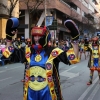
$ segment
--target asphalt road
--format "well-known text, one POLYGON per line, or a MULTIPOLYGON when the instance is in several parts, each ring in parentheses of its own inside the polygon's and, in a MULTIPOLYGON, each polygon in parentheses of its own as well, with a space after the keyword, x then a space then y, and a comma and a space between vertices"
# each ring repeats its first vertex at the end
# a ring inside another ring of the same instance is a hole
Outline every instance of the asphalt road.
MULTIPOLYGON (((91 86, 87 86, 87 83, 89 79, 89 70, 87 66, 88 60, 89 59, 85 60, 83 57, 81 61, 81 62, 77 64, 69 66, 62 63, 60 63, 59 72, 60 70, 60 76, 62 92, 64 100, 100 100, 100 86, 98 78, 97 72, 94 73, 94 77, 93 84, 91 86)), ((23 82, 22 84, 21 79, 23 79, 24 69, 24 65, 19 63, 15 63, 17 64, 11 64, 1 67, 0 65, 0 100, 22 100, 23 90, 23 82)))

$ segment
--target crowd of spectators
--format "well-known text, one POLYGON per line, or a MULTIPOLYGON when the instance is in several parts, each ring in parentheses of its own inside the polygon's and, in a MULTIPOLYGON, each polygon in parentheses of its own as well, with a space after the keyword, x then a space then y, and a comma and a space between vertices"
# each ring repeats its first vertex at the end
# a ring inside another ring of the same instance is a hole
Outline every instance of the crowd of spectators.
MULTIPOLYGON (((0 65, 5 65, 6 64, 20 62, 20 57, 19 59, 18 52, 19 54, 18 50, 14 50, 17 52, 15 52, 13 56, 13 54, 8 58, 10 59, 5 58, 2 54, 2 52, 6 47, 7 41, 6 43, 6 38, 4 39, 0 39, 0 65), (17 57, 14 57, 15 56, 17 57)), ((69 49, 71 46, 71 40, 67 40, 66 38, 66 40, 62 40, 58 41, 58 39, 54 39, 56 40, 50 40, 48 43, 49 46, 58 47, 64 51, 70 50, 69 49)), ((32 42, 31 39, 24 39, 24 37, 20 37, 22 38, 16 38, 12 40, 12 46, 16 49, 18 49, 22 47, 25 47, 26 45, 31 46, 32 43, 30 42, 32 42)), ((80 57, 82 53, 81 54, 80 48, 81 48, 79 44, 79 50, 80 52, 79 53, 80 57)), ((87 54, 83 52, 85 55, 87 54)), ((80 45, 81 42, 79 42, 80 45)), ((89 53, 88 54, 89 56, 89 53)))
MULTIPOLYGON (((0 39, 0 65, 5 65, 6 64, 20 62, 20 60, 18 56, 17 58, 18 52, 15 52, 14 55, 13 54, 10 58, 9 56, 9 59, 5 58, 2 54, 2 52, 5 48, 6 50, 6 43, 7 45, 6 39, 7 38, 3 39, 0 39), (15 57, 11 57, 13 56, 17 56, 15 57)), ((58 47, 63 50, 66 51, 69 49, 70 45, 70 41, 66 40, 62 40, 58 41, 57 39, 53 40, 50 40, 48 43, 49 46, 58 47)), ((16 38, 12 40, 12 46, 16 49, 20 48, 21 47, 25 47, 27 45, 31 45, 31 39, 24 39, 24 37, 20 37, 22 38, 16 38)))

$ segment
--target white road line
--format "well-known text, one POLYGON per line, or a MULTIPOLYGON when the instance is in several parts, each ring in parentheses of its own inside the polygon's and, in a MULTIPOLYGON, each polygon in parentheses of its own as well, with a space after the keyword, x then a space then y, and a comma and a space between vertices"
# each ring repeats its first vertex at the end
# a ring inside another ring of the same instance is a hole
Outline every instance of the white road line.
POLYGON ((0 71, 0 73, 6 72, 4 71, 0 71))
POLYGON ((77 73, 72 73, 67 71, 69 71, 79 66, 74 66, 70 68, 69 69, 59 73, 61 74, 59 75, 64 76, 69 78, 67 79, 75 78, 73 77, 78 77, 79 76, 79 72, 77 73))
POLYGON ((20 66, 18 67, 11 68, 7 69, 4 69, 4 71, 0 71, 0 73, 1 73, 11 70, 16 69, 24 66, 20 66))
POLYGON ((69 69, 62 72, 59 73, 66 73, 64 72, 69 71, 79 66, 74 66, 70 68, 69 69))
POLYGON ((13 77, 7 77, 9 78, 1 79, 0 81, 4 81, 9 79, 13 77))
POLYGON ((78 100, 84 100, 84 99, 89 92, 91 90, 98 80, 98 76, 93 82, 92 85, 89 86, 86 90, 80 97, 78 100))
POLYGON ((68 79, 72 79, 72 78, 80 76, 79 75, 79 73, 73 73, 66 71, 63 72, 59 74, 62 76, 68 77, 68 79))
POLYGON ((72 67, 65 71, 69 71, 79 66, 74 66, 72 67))
POLYGON ((100 84, 97 84, 97 85, 93 91, 90 95, 87 100, 93 100, 94 97, 98 91, 100 87, 100 84))

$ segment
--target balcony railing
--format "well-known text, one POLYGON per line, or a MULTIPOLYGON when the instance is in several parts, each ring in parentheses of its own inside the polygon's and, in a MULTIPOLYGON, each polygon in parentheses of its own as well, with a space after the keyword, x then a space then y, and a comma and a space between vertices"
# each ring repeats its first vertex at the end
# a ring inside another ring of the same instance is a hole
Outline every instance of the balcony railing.
POLYGON ((70 8, 70 4, 69 6, 64 0, 58 0, 61 2, 70 8))

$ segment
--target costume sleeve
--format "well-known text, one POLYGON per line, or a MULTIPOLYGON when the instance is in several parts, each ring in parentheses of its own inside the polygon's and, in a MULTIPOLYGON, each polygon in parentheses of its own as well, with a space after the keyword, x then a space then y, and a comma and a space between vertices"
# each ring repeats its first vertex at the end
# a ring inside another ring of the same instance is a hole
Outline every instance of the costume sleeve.
POLYGON ((75 64, 79 62, 79 58, 77 58, 74 52, 73 48, 70 48, 67 52, 63 52, 58 56, 58 60, 66 64, 70 65, 71 64, 75 64))
POLYGON ((25 47, 23 47, 19 49, 20 62, 22 63, 26 62, 25 51, 25 47))
POLYGON ((92 54, 92 44, 89 44, 88 47, 89 50, 92 54))
POLYGON ((9 46, 9 47, 2 50, 2 53, 5 58, 9 58, 14 51, 14 50, 13 46, 9 46))
POLYGON ((21 48, 17 49, 12 46, 9 46, 9 47, 3 50, 2 53, 5 58, 9 58, 11 55, 13 58, 17 58, 18 59, 14 59, 17 60, 23 63, 26 61, 25 56, 25 48, 21 48))

